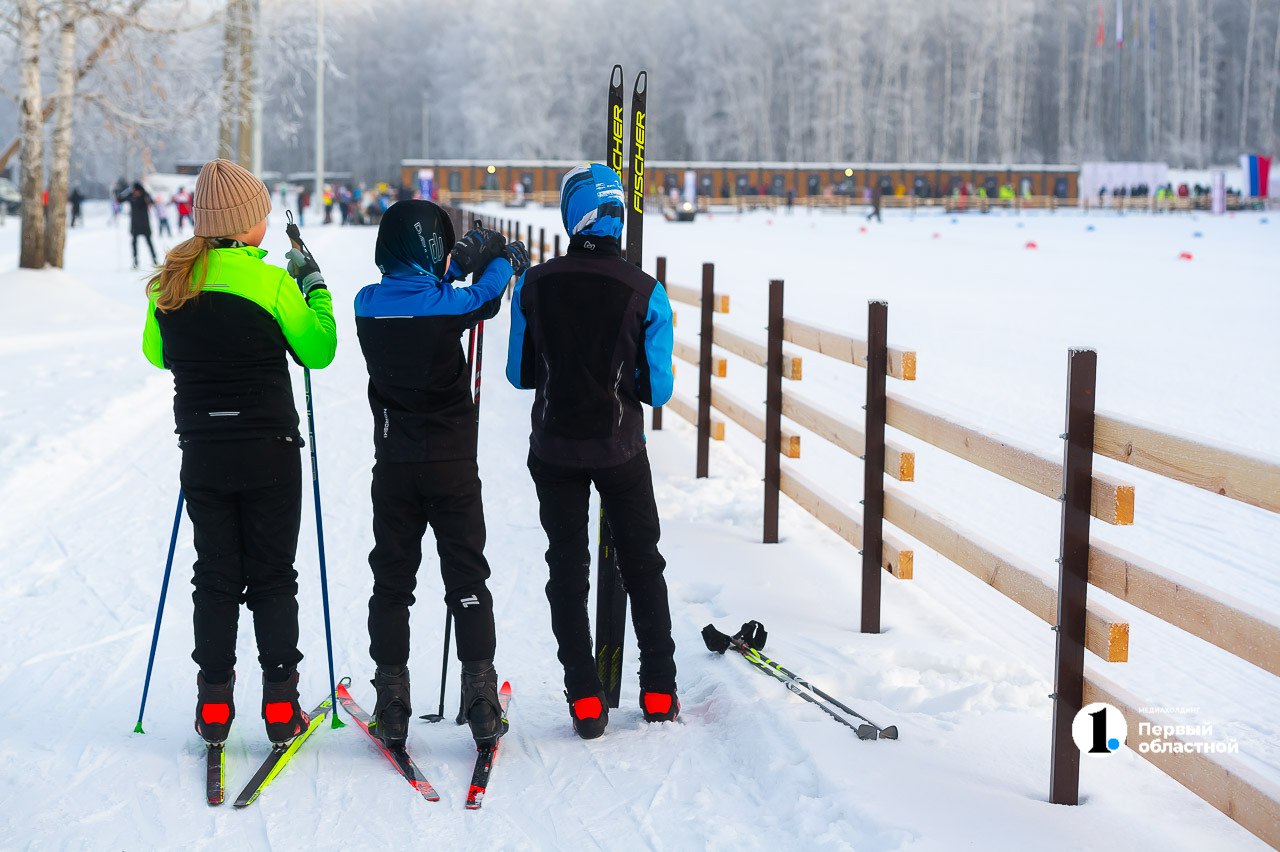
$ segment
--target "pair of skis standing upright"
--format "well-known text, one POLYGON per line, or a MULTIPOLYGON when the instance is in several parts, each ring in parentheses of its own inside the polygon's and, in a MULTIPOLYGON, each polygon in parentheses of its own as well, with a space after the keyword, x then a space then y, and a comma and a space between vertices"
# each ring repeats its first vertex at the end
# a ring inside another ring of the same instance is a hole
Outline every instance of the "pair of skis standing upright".
MULTIPOLYGON (((611 72, 608 103, 608 164, 620 175, 626 195, 626 259, 642 267, 645 190, 645 145, 647 106, 647 71, 640 71, 634 82, 629 125, 623 121, 624 73, 621 65, 615 65, 611 72), (623 138, 629 128, 630 157, 624 159, 623 138)), ((309 727, 288 743, 275 745, 234 803, 239 809, 252 803, 321 724, 334 712, 334 700, 341 704, 402 777, 428 801, 439 801, 440 796, 403 747, 387 747, 370 728, 372 717, 357 704, 347 688, 351 678, 344 678, 324 700, 311 711, 309 727)), ((602 506, 600 514, 599 549, 597 572, 597 612, 596 657, 598 673, 610 707, 619 706, 627 604, 611 531, 602 506)), ((479 749, 466 800, 466 809, 475 810, 481 808, 500 742, 479 749)), ((225 750, 222 744, 208 747, 206 771, 207 802, 212 806, 223 803, 225 784, 225 750)), ((482 320, 470 334, 468 359, 474 379, 474 400, 479 414, 484 324, 482 320)), ((513 694, 509 681, 500 688, 499 698, 504 718, 513 694)), ((290 241, 302 251, 307 252, 296 227, 290 222, 290 241)), ((442 666, 441 713, 423 717, 436 722, 442 718, 445 670, 442 666)), ((452 618, 447 618, 444 643, 446 666, 452 618)))
MULTIPOLYGON (((643 265, 643 218, 645 198, 645 154, 647 103, 647 71, 640 71, 634 82, 629 123, 623 121, 624 72, 621 65, 614 65, 610 76, 608 119, 608 165, 618 174, 624 189, 627 212, 625 216, 625 259, 639 267, 643 265), (630 157, 624 160, 623 134, 630 130, 630 157)), ((600 514, 596 588, 597 596, 595 654, 598 675, 610 707, 618 708, 620 700, 623 646, 625 639, 627 600, 617 562, 617 555, 607 517, 602 506, 600 514)))

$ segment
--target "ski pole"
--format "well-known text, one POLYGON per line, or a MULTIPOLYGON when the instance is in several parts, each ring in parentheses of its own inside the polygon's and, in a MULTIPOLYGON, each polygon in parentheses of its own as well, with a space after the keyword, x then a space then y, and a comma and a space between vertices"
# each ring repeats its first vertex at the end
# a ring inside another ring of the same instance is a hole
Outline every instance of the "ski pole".
POLYGON ((419 717, 430 723, 441 722, 444 718, 444 702, 447 680, 448 659, 452 620, 452 612, 446 607, 446 618, 442 656, 441 677, 440 694, 438 712, 434 714, 425 714, 419 717))
MULTIPOLYGON (((703 630, 704 641, 710 651, 721 654, 731 647, 743 656, 753 666, 780 681, 789 690, 817 706, 833 718, 856 731, 860 739, 898 739, 897 726, 882 727, 868 719, 760 653, 758 649, 742 638, 742 633, 748 632, 748 627, 759 622, 749 622, 738 636, 730 637, 716 630, 713 625, 707 625, 703 630), (855 726, 804 690, 810 690, 815 694, 865 723, 855 726)), ((762 627, 754 634, 760 638, 764 635, 762 627)), ((763 644, 763 639, 759 638, 758 644, 763 644)))
POLYGON ((180 487, 171 536, 157 609, 155 623, 138 717, 134 730, 135 733, 145 733, 142 727, 142 720, 147 699, 162 619, 176 546, 176 541, 184 503, 184 494, 180 487))
MULTIPOLYGON (((309 368, 303 367, 308 424, 319 563, 328 668, 331 686, 331 699, 335 708, 338 704, 331 633, 331 625, 323 531, 322 515, 311 379, 309 368)), ((298 227, 294 222, 291 211, 286 211, 287 222, 286 233, 292 245, 310 258, 310 253, 302 239, 298 227)), ((336 712, 331 714, 331 727, 337 729, 345 726, 336 712)))
POLYGON ((877 729, 879 738, 892 739, 897 739, 897 730, 896 726, 883 727, 854 710, 827 693, 759 652, 739 640, 740 644, 747 649, 745 653, 739 648, 742 653, 750 659, 776 671, 786 678, 811 691, 816 695, 832 704, 841 710, 867 723, 877 729))
MULTIPOLYGON (((482 320, 468 334, 468 363, 474 366, 473 399, 476 411, 476 420, 478 425, 481 379, 484 321, 482 320)), ((448 658, 452 625, 452 612, 447 609, 442 653, 441 682, 438 711, 436 714, 425 714, 419 717, 431 723, 442 721, 444 717, 443 712, 445 694, 447 683, 448 658)), ((462 716, 460 707, 458 724, 462 724, 462 716)))

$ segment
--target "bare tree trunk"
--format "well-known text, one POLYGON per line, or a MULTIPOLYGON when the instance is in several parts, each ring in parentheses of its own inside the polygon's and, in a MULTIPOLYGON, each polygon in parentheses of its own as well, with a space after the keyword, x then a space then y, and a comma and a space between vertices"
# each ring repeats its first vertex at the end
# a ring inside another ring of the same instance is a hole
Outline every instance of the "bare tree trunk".
POLYGON ((1249 101, 1255 24, 1257 19, 1257 0, 1251 0, 1248 24, 1247 28, 1243 72, 1239 137, 1238 147, 1243 151, 1247 150, 1246 146, 1249 115, 1249 101))
MULTIPOLYGON (((1168 134, 1163 144, 1171 146, 1174 141, 1181 138, 1184 128, 1183 124, 1185 119, 1184 102, 1185 96, 1184 76, 1186 72, 1181 58, 1179 30, 1179 6, 1175 4, 1170 10, 1170 48, 1171 60, 1168 75, 1173 83, 1170 119, 1168 123, 1168 134)), ((1180 152, 1179 165, 1185 165, 1185 152, 1180 152)))
POLYGON ((42 202, 43 178, 43 113, 40 71, 40 28, 38 0, 19 0, 20 87, 21 183, 21 241, 19 267, 38 269, 45 267, 44 213, 42 202))
MULTIPOLYGON (((124 28, 124 21, 132 19, 148 0, 133 0, 129 8, 114 20, 93 50, 89 53, 76 71, 75 81, 82 80, 94 67, 124 28)), ((0 170, 4 169, 11 158, 17 151, 20 145, 20 137, 13 140, 0 154, 0 170)), ((54 104, 45 104, 41 121, 46 121, 52 116, 54 104)))
POLYGON ((1267 130, 1268 138, 1264 139, 1264 144, 1269 144, 1273 151, 1280 140, 1277 136, 1275 120, 1277 93, 1280 89, 1280 13, 1277 14, 1276 35, 1273 50, 1272 68, 1270 88, 1266 109, 1262 116, 1263 126, 1267 130))
POLYGON ((1058 84, 1058 135, 1057 160, 1061 163, 1068 162, 1071 137, 1070 118, 1070 83, 1069 79, 1070 61, 1069 22, 1069 5, 1063 4, 1059 10, 1059 43, 1058 84))
POLYGON ((224 36, 223 71, 220 98, 218 141, 218 157, 231 160, 236 154, 233 144, 233 137, 236 112, 235 101, 236 45, 239 29, 239 17, 241 0, 227 0, 224 36))
POLYGON ((49 190, 49 200, 46 212, 46 260, 51 266, 62 267, 66 237, 72 119, 75 87, 75 52, 78 9, 72 0, 64 0, 59 38, 57 65, 57 115, 52 138, 52 159, 49 190))
POLYGON ((253 18, 253 7, 252 0, 241 0, 238 35, 240 60, 239 75, 239 129, 237 162, 246 168, 252 168, 253 106, 255 96, 253 67, 254 63, 254 37, 253 32, 256 22, 253 18))

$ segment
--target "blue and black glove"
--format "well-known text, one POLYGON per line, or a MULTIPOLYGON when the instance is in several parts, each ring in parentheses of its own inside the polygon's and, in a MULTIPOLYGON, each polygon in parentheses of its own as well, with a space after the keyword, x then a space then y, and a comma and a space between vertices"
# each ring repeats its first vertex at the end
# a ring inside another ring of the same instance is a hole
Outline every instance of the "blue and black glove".
POLYGON ((513 275, 517 278, 530 268, 531 263, 528 251, 523 242, 516 240, 506 244, 504 255, 511 265, 513 270, 513 275))
POLYGON ((293 277, 304 297, 309 297, 312 292, 319 289, 328 289, 324 279, 316 262, 309 252, 297 248, 293 248, 285 254, 288 259, 286 270, 291 277, 293 277))
POLYGON ((491 261, 500 257, 504 257, 507 246, 505 239, 499 232, 485 228, 476 227, 471 229, 454 244, 448 269, 448 277, 455 279, 463 278, 474 273, 482 273, 491 261))

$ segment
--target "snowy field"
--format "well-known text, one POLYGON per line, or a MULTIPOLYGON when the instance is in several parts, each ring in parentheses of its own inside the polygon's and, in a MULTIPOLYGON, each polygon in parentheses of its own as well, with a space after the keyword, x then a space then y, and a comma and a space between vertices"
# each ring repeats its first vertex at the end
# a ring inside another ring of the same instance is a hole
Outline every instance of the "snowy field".
MULTIPOLYGON (((1045 624, 958 568, 917 546, 915 581, 884 580, 884 634, 858 634, 858 559, 852 549, 784 498, 779 545, 760 545, 760 444, 729 423, 729 440, 712 448, 710 480, 693 479, 694 430, 674 415, 650 437, 677 641, 683 724, 645 726, 637 706, 632 648, 622 702, 604 739, 583 743, 570 732, 543 593, 545 544, 525 461, 529 396, 503 382, 507 312, 489 324, 480 448, 499 639, 498 672, 515 684, 512 726, 481 813, 461 809, 474 751, 465 728, 419 723, 409 747, 444 801, 429 805, 396 776, 355 727, 321 730, 248 811, 203 804, 203 747, 191 728, 195 666, 190 660, 190 523, 183 523, 143 735, 132 734, 177 490, 179 452, 172 432, 171 381, 141 358, 142 278, 130 269, 125 222, 90 204, 87 228, 70 231, 67 271, 16 272, 17 220, 0 229, 0 621, 4 625, 0 683, 11 702, 0 736, 0 847, 38 849, 382 849, 426 845, 442 849, 1253 849, 1261 842, 1129 751, 1082 766, 1082 808, 1052 807, 1047 802, 1052 636, 1045 624), (901 733, 901 741, 864 743, 736 658, 708 654, 698 632, 709 621, 730 633, 751 617, 770 628, 769 655, 901 733)), ((696 286, 702 261, 717 263, 717 289, 733 297, 727 325, 762 340, 767 279, 787 279, 787 315, 863 335, 867 299, 889 300, 890 341, 919 352, 919 381, 891 388, 1058 456, 1068 346, 1099 350, 1099 407, 1280 456, 1280 347, 1273 327, 1280 312, 1280 217, 924 216, 891 213, 862 233, 860 215, 781 212, 713 215, 690 225, 647 219, 647 256, 668 255, 670 280, 696 286)), ((349 300, 373 276, 374 229, 303 228, 335 294, 341 344, 332 368, 313 374, 337 667, 365 706, 373 705, 365 621, 369 589, 371 424, 349 300)), ((1280 613, 1279 517, 1099 459, 1097 467, 1137 484, 1137 524, 1121 529, 1094 522, 1094 534, 1273 613, 1280 613)), ((1200 707, 1195 719, 1240 742, 1240 760, 1280 782, 1280 691, 1275 678, 1099 592, 1090 592, 1132 622, 1130 664, 1087 663, 1152 705, 1200 707)), ((899 487, 1055 574, 1058 505, 899 435, 917 454, 917 481, 899 487)), ((300 545, 304 703, 313 704, 328 689, 313 525, 306 504, 300 545)), ((420 574, 413 661, 415 713, 435 711, 443 608, 434 556, 420 574)), ((233 795, 265 753, 251 630, 241 630, 239 715, 226 751, 233 795)), ((861 402, 862 372, 806 352, 802 395, 853 416, 861 402)), ((796 469, 856 506, 862 473, 857 462, 807 436, 796 469)), ((729 385, 746 401, 763 399, 763 371, 731 359, 729 385)), ((277 209, 265 249, 282 261, 284 212, 277 209)), ((676 336, 696 343, 696 311, 683 307, 676 336)), ((558 227, 556 211, 526 210, 523 221, 558 227)), ((692 396, 693 368, 680 367, 677 386, 692 396)))

